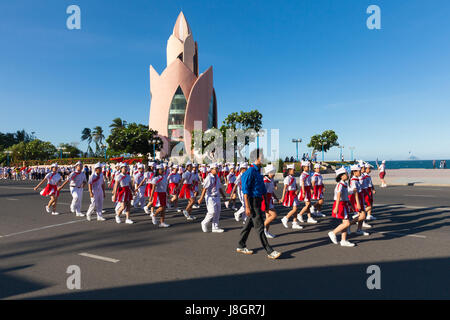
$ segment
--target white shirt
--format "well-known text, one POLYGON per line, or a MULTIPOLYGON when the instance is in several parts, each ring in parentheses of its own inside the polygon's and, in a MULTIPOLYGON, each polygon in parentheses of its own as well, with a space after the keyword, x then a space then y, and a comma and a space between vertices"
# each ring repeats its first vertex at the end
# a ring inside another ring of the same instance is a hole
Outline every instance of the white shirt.
POLYGON ((159 175, 161 176, 156 176, 151 179, 151 184, 155 185, 155 192, 166 192, 167 187, 165 181, 167 181, 164 176, 165 175, 159 175))
POLYGON ((80 172, 75 171, 71 173, 68 178, 70 181, 70 187, 72 187, 81 188, 82 184, 87 182, 86 176, 84 172, 80 171, 80 172))
POLYGON ((285 177, 284 181, 284 185, 288 186, 287 187, 286 190, 289 191, 297 190, 297 186, 296 184, 295 177, 293 177, 290 175, 289 175, 285 177))
POLYGON ((168 179, 168 183, 173 183, 178 184, 180 182, 181 178, 180 174, 177 172, 175 173, 170 173, 167 179, 168 179))
POLYGON ((47 179, 48 184, 55 185, 59 184, 58 183, 62 178, 60 174, 58 173, 57 173, 50 172, 46 174, 45 179, 47 179))
POLYGON ((362 189, 359 177, 353 176, 350 181, 350 192, 348 193, 352 194, 356 190, 357 193, 359 193, 363 190, 362 189))
POLYGON ((207 190, 205 194, 209 197, 219 197, 219 191, 221 186, 219 177, 211 173, 209 174, 208 174, 203 183, 203 188, 207 190))
POLYGON ((334 192, 334 200, 337 200, 337 195, 340 191, 340 201, 349 201, 348 194, 348 187, 347 182, 342 182, 341 180, 336 186, 334 192))
POLYGON ((312 180, 312 182, 313 180, 315 185, 319 186, 323 185, 323 178, 321 174, 316 172, 313 175, 312 180))
POLYGON ((267 176, 264 177, 264 182, 266 189, 267 193, 269 193, 273 194, 274 192, 274 181, 272 180, 267 176))
POLYGON ((89 179, 89 183, 92 187, 92 190, 94 194, 95 194, 99 193, 103 191, 102 186, 104 181, 103 177, 103 173, 100 173, 100 175, 98 175, 94 172, 90 177, 89 179))
POLYGON ((131 179, 130 175, 126 174, 123 174, 121 173, 117 176, 116 180, 119 181, 119 187, 125 187, 130 185, 131 179))
POLYGON ((311 177, 309 173, 307 172, 302 172, 301 176, 300 177, 300 186, 311 186, 311 177))
POLYGON ((183 173, 182 178, 184 179, 183 184, 192 184, 193 178, 193 174, 189 171, 187 171, 183 173))

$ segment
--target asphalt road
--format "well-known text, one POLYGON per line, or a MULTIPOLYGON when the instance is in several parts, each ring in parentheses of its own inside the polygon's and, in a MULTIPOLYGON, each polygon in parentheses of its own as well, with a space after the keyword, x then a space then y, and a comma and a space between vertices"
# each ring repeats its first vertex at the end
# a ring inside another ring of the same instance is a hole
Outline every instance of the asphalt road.
MULTIPOLYGON (((131 212, 136 223, 132 225, 116 224, 113 218, 113 204, 108 193, 105 203, 107 222, 87 221, 69 212, 71 197, 68 191, 62 193, 58 210, 62 215, 52 216, 44 211, 45 199, 32 189, 35 183, 0 180, 0 298, 7 299, 255 299, 450 299, 450 219, 450 187, 391 187, 378 190, 376 197, 375 221, 368 237, 354 236, 349 239, 358 245, 353 248, 344 248, 332 244, 326 235, 338 223, 330 217, 330 201, 326 202, 325 212, 328 216, 315 225, 304 224, 304 230, 285 229, 278 218, 270 231, 278 236, 270 241, 274 248, 283 253, 279 260, 268 260, 254 232, 249 236, 248 247, 255 250, 255 255, 245 256, 235 252, 242 224, 235 221, 231 210, 222 209, 221 226, 227 231, 219 234, 201 232, 200 222, 206 212, 204 204, 193 213, 200 218, 188 223, 182 215, 169 211, 167 221, 172 226, 167 229, 157 228, 143 212, 131 212), (77 265, 81 271, 81 289, 69 290, 66 284, 68 278, 67 267, 77 265), (367 285, 369 265, 379 265, 381 289, 368 290, 367 285), (103 260, 80 254, 96 255, 107 259, 103 260)), ((83 211, 87 211, 89 196, 84 192, 83 211)), ((333 188, 329 186, 325 193, 326 199, 331 200, 333 188)), ((287 210, 277 205, 278 216, 284 216, 287 210)))

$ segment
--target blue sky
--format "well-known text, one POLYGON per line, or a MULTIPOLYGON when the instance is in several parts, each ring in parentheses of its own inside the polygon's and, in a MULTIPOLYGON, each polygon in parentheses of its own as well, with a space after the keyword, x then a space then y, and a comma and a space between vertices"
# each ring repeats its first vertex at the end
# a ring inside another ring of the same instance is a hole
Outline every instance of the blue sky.
MULTIPOLYGON (((113 118, 120 117, 130 122, 148 123, 150 99, 149 88, 149 67, 150 63, 161 73, 166 66, 166 43, 180 10, 185 13, 199 47, 199 62, 201 72, 213 65, 220 123, 232 111, 258 109, 263 113, 264 128, 280 128, 281 155, 295 155, 295 146, 290 140, 296 136, 308 140, 311 135, 330 129, 337 131, 341 145, 355 147, 354 157, 368 159, 406 159, 410 151, 421 159, 450 158, 450 25, 448 18, 450 4, 447 0, 419 1, 381 0, 253 1, 113 1, 71 0, 27 1, 20 0, 0 2, 0 37, 2 41, 0 56, 0 132, 8 132, 23 129, 36 132, 37 137, 54 143, 80 141, 81 129, 101 125, 106 130, 113 118), (66 25, 66 8, 73 3, 81 7, 82 30, 67 30, 66 25), (366 9, 371 3, 381 7, 381 30, 369 30, 366 26, 366 9)), ((340 149, 332 148, 324 159, 337 159, 340 149)), ((310 152, 302 142, 300 152, 310 152)), ((350 151, 345 147, 344 154, 349 159, 350 151)))

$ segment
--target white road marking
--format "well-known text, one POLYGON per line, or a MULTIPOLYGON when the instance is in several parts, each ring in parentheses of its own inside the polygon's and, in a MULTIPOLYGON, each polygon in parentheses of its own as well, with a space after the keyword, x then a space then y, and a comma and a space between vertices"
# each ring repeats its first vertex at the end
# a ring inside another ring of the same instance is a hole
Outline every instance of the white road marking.
POLYGON ((43 230, 47 229, 61 226, 75 223, 88 221, 86 220, 73 220, 75 221, 71 221, 63 223, 45 226, 44 227, 36 228, 24 231, 4 235, 1 237, 9 237, 26 233, 43 230))
POLYGON ((416 195, 410 194, 412 195, 405 195, 403 196, 410 197, 424 197, 435 198, 438 196, 428 195, 416 195))
POLYGON ((87 253, 79 253, 79 255, 91 258, 105 261, 115 263, 119 262, 120 260, 115 259, 101 256, 91 254, 87 253))
POLYGON ((18 201, 20 199, 8 198, 6 200, 14 201, 18 201))
POLYGON ((420 238, 424 238, 425 240, 426 236, 411 234, 406 234, 394 232, 386 231, 379 231, 376 233, 387 234, 392 234, 402 236, 413 237, 420 238))

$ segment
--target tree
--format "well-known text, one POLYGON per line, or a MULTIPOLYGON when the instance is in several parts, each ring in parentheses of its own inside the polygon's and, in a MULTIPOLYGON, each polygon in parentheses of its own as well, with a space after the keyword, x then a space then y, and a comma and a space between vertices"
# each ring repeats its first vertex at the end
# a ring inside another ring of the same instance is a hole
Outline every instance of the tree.
POLYGON ((321 134, 317 134, 312 136, 310 141, 308 145, 307 146, 311 148, 313 148, 313 153, 317 151, 321 151, 322 149, 322 144, 324 152, 326 152, 333 147, 339 145, 337 142, 338 138, 337 134, 332 130, 326 130, 321 134))
POLYGON ((116 129, 122 129, 126 127, 127 125, 127 121, 123 120, 119 117, 112 120, 112 124, 108 127, 110 127, 112 131, 116 129))
POLYGON ((100 150, 100 146, 105 138, 104 133, 103 135, 103 130, 101 126, 96 126, 92 131, 92 139, 94 142, 96 146, 96 154, 98 157, 100 150))
POLYGON ((57 149, 50 142, 42 141, 38 139, 34 139, 33 141, 27 142, 22 141, 8 148, 8 150, 12 151, 11 158, 14 160, 46 160, 53 156, 57 153, 57 149))
POLYGON ((90 145, 92 142, 93 138, 92 134, 91 129, 87 128, 85 128, 82 130, 82 134, 81 139, 82 141, 86 141, 88 142, 88 146, 87 153, 88 155, 93 153, 90 145))
POLYGON ((157 131, 148 128, 148 126, 141 124, 131 123, 122 128, 118 127, 113 129, 106 140, 108 144, 108 148, 111 153, 120 154, 124 153, 135 154, 141 154, 146 155, 150 153, 154 157, 152 140, 154 139, 158 142, 155 145, 155 151, 159 151, 163 146, 163 142, 157 135, 157 131))
POLYGON ((67 158, 76 158, 81 156, 79 155, 83 152, 82 151, 72 144, 64 143, 60 143, 59 146, 59 148, 65 148, 65 150, 63 151, 68 152, 67 158))

